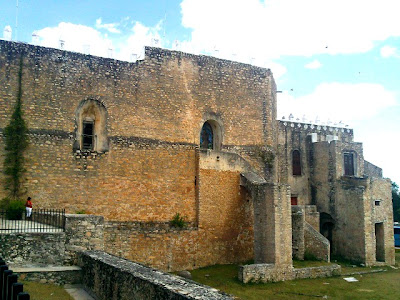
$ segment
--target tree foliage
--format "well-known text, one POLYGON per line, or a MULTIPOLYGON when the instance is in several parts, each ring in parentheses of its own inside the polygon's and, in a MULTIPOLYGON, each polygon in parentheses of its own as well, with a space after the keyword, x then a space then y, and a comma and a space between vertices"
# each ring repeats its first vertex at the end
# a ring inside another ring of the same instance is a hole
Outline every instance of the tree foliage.
POLYGON ((21 56, 18 77, 18 88, 17 97, 13 113, 10 122, 4 129, 5 147, 4 172, 5 176, 5 188, 8 192, 11 199, 18 199, 24 194, 22 182, 25 171, 24 164, 24 152, 28 146, 28 139, 27 135, 28 131, 26 124, 23 118, 22 103, 22 76, 23 62, 21 56))
POLYGON ((392 186, 392 193, 393 209, 394 221, 399 222, 400 222, 400 195, 399 186, 395 183, 393 181, 392 186))

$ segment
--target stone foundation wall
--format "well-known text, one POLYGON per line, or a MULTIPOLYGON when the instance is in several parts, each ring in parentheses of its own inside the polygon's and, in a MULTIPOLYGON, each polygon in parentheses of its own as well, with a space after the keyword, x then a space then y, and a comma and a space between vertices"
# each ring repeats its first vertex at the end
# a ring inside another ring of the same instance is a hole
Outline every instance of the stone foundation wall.
POLYGON ((103 229, 103 217, 88 215, 71 215, 67 214, 65 218, 65 232, 57 232, 53 233, 45 232, 15 233, 0 233, 0 256, 4 258, 8 263, 17 266, 44 266, 51 265, 56 266, 69 265, 73 265, 77 263, 77 252, 85 250, 104 250, 103 229))
POLYGON ((13 233, 9 234, 0 233, 0 256, 9 264, 18 266, 29 265, 63 265, 65 258, 65 246, 66 235, 63 231, 59 233, 13 233))
POLYGON ((83 283, 88 290, 99 300, 118 299, 124 300, 135 299, 149 299, 153 300, 160 299, 222 299, 233 299, 233 297, 222 293, 212 288, 198 284, 180 277, 165 273, 98 251, 88 251, 83 253, 80 257, 79 263, 82 268, 83 276, 83 283))

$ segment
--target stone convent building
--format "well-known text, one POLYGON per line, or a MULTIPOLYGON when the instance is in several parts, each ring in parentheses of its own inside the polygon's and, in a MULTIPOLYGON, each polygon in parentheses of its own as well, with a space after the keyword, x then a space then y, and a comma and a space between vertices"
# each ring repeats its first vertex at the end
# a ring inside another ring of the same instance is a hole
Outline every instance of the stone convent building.
MULTIPOLYGON (((16 100, 19 87, 18 72, 22 71, 21 85, 24 116, 29 128, 29 147, 26 153, 26 187, 37 208, 65 208, 68 213, 84 212, 104 217, 104 248, 109 253, 165 270, 191 269, 209 265, 250 261, 267 264, 269 275, 276 279, 290 279, 292 275, 292 257, 303 258, 309 256, 329 260, 331 254, 367 265, 394 263, 391 181, 383 178, 381 169, 364 160, 362 144, 354 142, 352 130, 339 127, 316 125, 288 120, 277 121, 276 88, 271 70, 244 64, 205 56, 147 47, 144 60, 132 63, 19 43, 0 41, 0 154, 4 153, 3 130, 9 122, 16 100), (188 226, 182 230, 171 227, 170 222, 177 213, 187 218, 188 226)), ((0 173, 0 186, 4 184, 4 174, 0 173)), ((7 195, 0 188, 0 199, 7 195)), ((1 172, 4 156, 0 156, 1 172)))

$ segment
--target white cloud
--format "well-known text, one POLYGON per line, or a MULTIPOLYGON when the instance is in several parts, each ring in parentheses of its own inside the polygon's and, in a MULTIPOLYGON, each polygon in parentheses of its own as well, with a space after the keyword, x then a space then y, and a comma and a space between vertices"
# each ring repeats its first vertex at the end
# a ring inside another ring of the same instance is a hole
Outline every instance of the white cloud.
POLYGON ((321 122, 325 122, 329 119, 332 121, 339 121, 339 119, 349 123, 368 119, 385 109, 396 105, 396 97, 394 93, 385 89, 382 85, 378 84, 364 83, 357 84, 341 83, 333 82, 335 83, 323 83, 317 86, 311 94, 297 98, 287 93, 278 94, 278 117, 287 116, 292 113, 301 119, 303 115, 307 116, 308 120, 316 120, 317 116, 321 122))
POLYGON ((86 52, 85 48, 90 47, 90 54, 101 56, 107 56, 107 52, 110 47, 112 48, 112 43, 110 39, 95 29, 87 26, 62 22, 56 27, 47 27, 35 32, 39 37, 39 44, 43 46, 56 48, 60 48, 60 40, 64 41, 64 49, 69 51, 82 52, 86 52))
POLYGON ((103 24, 101 18, 100 18, 96 20, 96 28, 99 29, 105 29, 111 33, 120 33, 120 30, 116 27, 120 24, 116 23, 113 23, 103 24))
POLYGON ((305 65, 305 68, 310 69, 318 69, 322 67, 322 64, 317 60, 315 60, 305 65))
MULTIPOLYGON (((109 38, 107 34, 103 34, 94 28, 82 25, 62 22, 55 27, 48 27, 35 31, 39 41, 33 42, 42 46, 56 48, 60 48, 60 40, 64 41, 64 45, 63 49, 70 51, 85 53, 89 52, 92 55, 110 57, 110 48, 113 52, 112 57, 122 60, 132 60, 132 54, 137 54, 138 57, 143 56, 143 49, 146 44, 161 47, 165 44, 160 35, 161 27, 161 21, 153 27, 148 27, 138 22, 136 22, 129 34, 122 39, 118 41, 109 38)), ((101 28, 107 28, 103 26, 111 24, 102 24, 100 18, 96 22, 96 26, 100 25, 101 28)), ((112 26, 107 26, 109 32, 112 26)))
POLYGON ((130 60, 133 53, 137 54, 139 57, 143 57, 143 46, 152 46, 161 47, 165 46, 165 42, 162 38, 160 34, 162 27, 162 20, 153 27, 148 27, 139 22, 135 23, 132 29, 132 34, 129 35, 128 38, 118 45, 118 47, 120 50, 119 54, 119 58, 125 60, 130 60))
POLYGON ((389 46, 385 45, 387 46, 383 46, 380 50, 380 53, 383 58, 396 57, 400 57, 399 50, 397 48, 389 46))
POLYGON ((187 41, 196 52, 209 51, 216 45, 221 52, 228 52, 245 53, 249 55, 271 59, 286 55, 310 56, 316 54, 343 54, 367 52, 373 48, 374 42, 384 40, 392 36, 400 36, 400 26, 398 26, 398 11, 400 11, 400 2, 396 0, 342 0, 332 1, 310 0, 299 1, 287 0, 271 0, 267 1, 249 0, 183 0, 181 4, 183 26, 192 29, 191 39, 187 41))
POLYGON ((11 40, 12 36, 12 29, 10 25, 6 25, 4 28, 3 33, 3 39, 6 40, 11 40))

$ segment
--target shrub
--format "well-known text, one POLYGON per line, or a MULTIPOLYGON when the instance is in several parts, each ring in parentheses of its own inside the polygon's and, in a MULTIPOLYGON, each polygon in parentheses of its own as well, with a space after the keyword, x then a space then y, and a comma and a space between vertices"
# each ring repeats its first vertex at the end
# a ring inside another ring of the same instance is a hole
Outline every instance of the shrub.
POLYGON ((86 211, 84 210, 79 210, 75 212, 77 213, 75 214, 86 214, 86 211))
POLYGON ((24 201, 18 200, 14 200, 10 201, 6 209, 6 218, 10 220, 21 220, 25 210, 25 205, 24 201))
POLYGON ((5 210, 6 210, 9 205, 9 204, 11 200, 11 199, 7 197, 0 200, 0 209, 5 210))
POLYGON ((171 227, 179 228, 183 228, 187 227, 187 222, 185 221, 186 217, 184 216, 182 216, 178 213, 176 213, 173 218, 170 222, 171 227))

